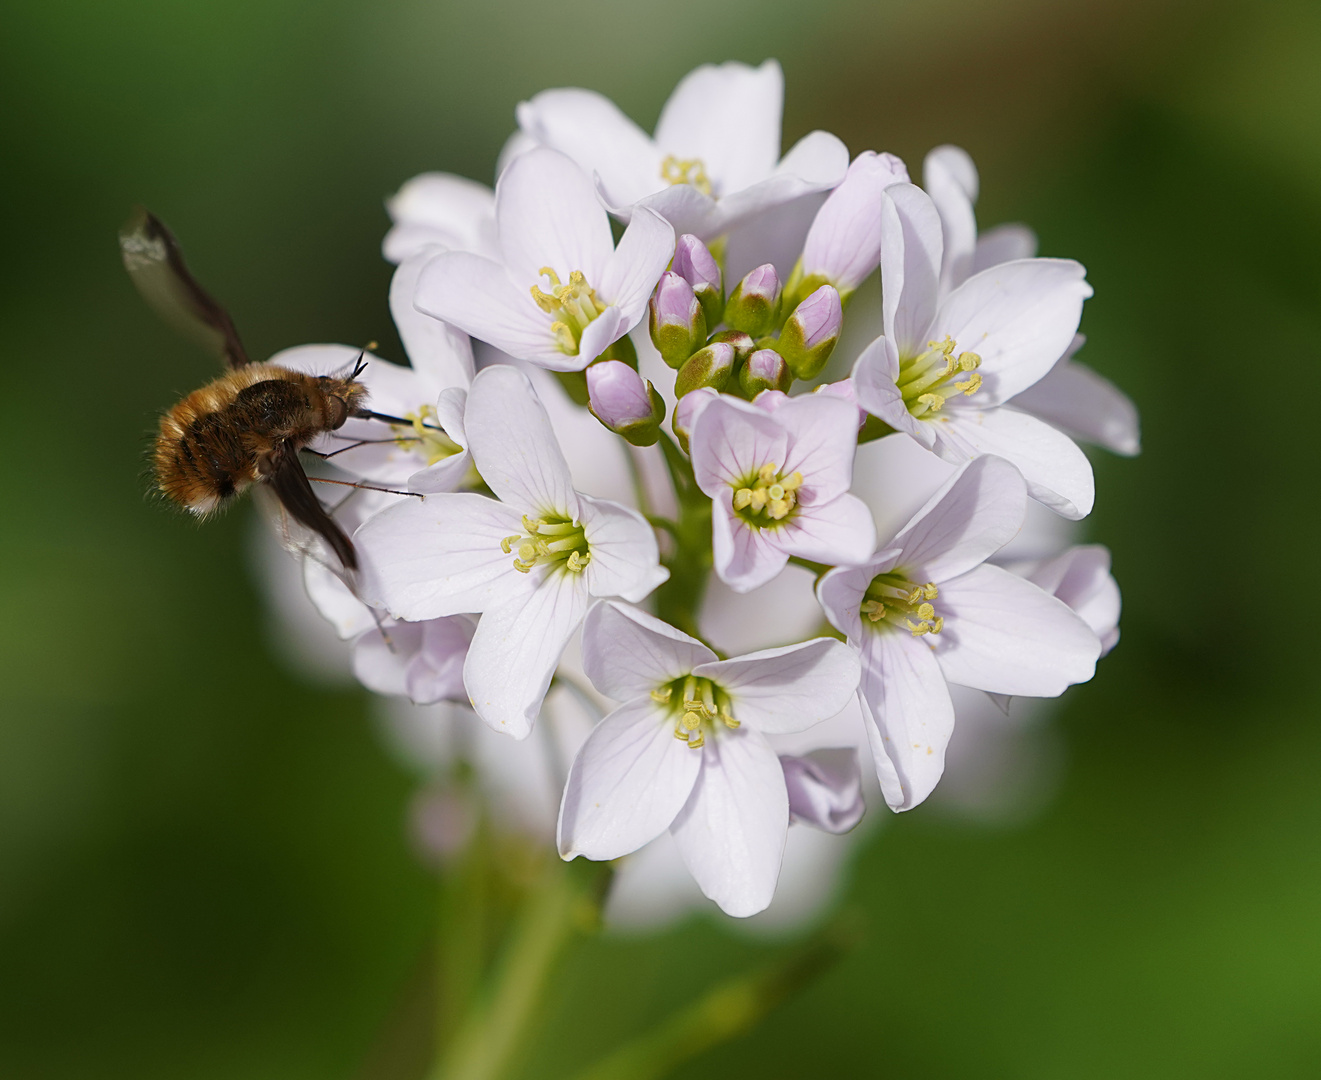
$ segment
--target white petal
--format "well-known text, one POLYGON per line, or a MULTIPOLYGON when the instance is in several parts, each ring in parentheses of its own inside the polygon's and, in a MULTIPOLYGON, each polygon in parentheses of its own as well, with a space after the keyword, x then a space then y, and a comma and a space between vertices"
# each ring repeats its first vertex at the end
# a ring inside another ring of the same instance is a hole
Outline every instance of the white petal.
POLYGON ((703 754, 675 737, 673 724, 655 703, 646 698, 625 704, 606 717, 592 732, 574 760, 565 788, 559 816, 558 841, 560 855, 567 860, 580 855, 597 860, 615 859, 637 850, 667 830, 688 800, 701 767, 703 754))
POLYGON ((593 91, 575 88, 543 90, 527 102, 520 103, 515 113, 523 131, 542 144, 568 155, 589 175, 596 173, 612 197, 630 205, 661 186, 660 155, 649 137, 608 99, 593 91))
POLYGON ((641 319, 652 291, 674 254, 675 242, 674 230, 666 220, 646 208, 638 208, 620 240, 619 246, 610 257, 598 289, 601 296, 619 308, 621 317, 621 333, 632 329, 641 319))
POLYGON ((579 508, 567 466, 546 412, 526 375, 509 365, 496 365, 483 369, 472 383, 465 412, 465 430, 473 457, 481 476, 494 493, 515 508, 532 516, 563 516, 577 521, 579 508))
POLYGON ((849 155, 847 147, 836 135, 816 129, 799 139, 781 159, 775 169, 775 175, 786 175, 798 178, 813 190, 832 188, 843 180, 849 166, 849 155))
POLYGON ((491 258, 498 258, 498 244, 495 226, 494 192, 485 185, 460 176, 442 173, 424 173, 406 182, 387 203, 387 209, 395 225, 386 236, 383 246, 384 256, 389 261, 398 264, 424 250, 440 245, 446 249, 471 252, 491 258))
POLYGON ((797 514, 784 526, 771 534, 771 539, 786 553, 815 562, 831 564, 856 564, 867 560, 875 550, 876 532, 870 509, 856 496, 845 494, 826 504, 801 507, 797 514))
POLYGON ((977 237, 977 228, 973 206, 978 196, 978 175, 970 156, 959 147, 946 145, 933 149, 924 161, 924 187, 931 197, 941 220, 944 249, 941 271, 941 290, 945 293, 965 280, 971 272, 977 237))
POLYGON ((635 203, 631 210, 626 206, 622 207, 607 197, 608 193, 602 190, 601 194, 613 214, 622 219, 631 219, 632 213, 641 208, 650 209, 669 223, 677 235, 689 233, 707 240, 721 232, 716 201, 692 185, 674 184, 660 189, 635 203))
POLYGON ((1104 656, 1117 642, 1121 600, 1118 584, 1110 573, 1110 552, 1102 545, 1076 545, 1053 559, 1044 561, 1024 574, 1028 580, 1065 603, 1087 623, 1102 642, 1104 656))
POLYGON ((352 664, 355 677, 366 687, 376 693, 389 696, 407 696, 406 681, 407 664, 420 648, 423 634, 421 623, 398 622, 390 627, 388 643, 381 628, 374 627, 362 635, 354 642, 352 664))
POLYGON ((1002 459, 987 456, 972 461, 949 479, 887 546, 902 548, 899 565, 919 575, 922 581, 940 582, 965 572, 985 561, 1013 538, 1022 526, 1026 504, 1025 482, 1014 467, 1002 459))
POLYGON ((583 575, 591 595, 601 597, 619 596, 632 602, 639 602, 668 577, 668 571, 659 566, 659 552, 654 530, 639 513, 620 504, 579 495, 580 518, 590 549, 590 561, 583 575))
POLYGON ((472 467, 471 455, 467 449, 466 431, 463 420, 467 397, 467 391, 455 386, 440 392, 435 405, 438 423, 448 437, 464 449, 412 474, 407 481, 409 490, 430 494, 455 490, 466 482, 472 467))
POLYGON ((345 641, 377 626, 372 611, 350 589, 338 573, 313 558, 300 559, 303 586, 308 598, 321 616, 333 626, 339 638, 345 641))
POLYGON ((809 641, 725 660, 705 663, 693 670, 695 675, 711 679, 731 694, 734 719, 765 734, 782 734, 802 731, 839 713, 848 703, 857 688, 861 668, 854 649, 833 638, 817 638, 809 641))
POLYGON ((1068 437, 1037 418, 1006 406, 982 411, 965 408, 951 409, 937 426, 937 451, 948 461, 955 462, 979 455, 995 455, 1009 461, 1021 472, 1031 496, 1065 518, 1076 520, 1085 517, 1093 508, 1095 492, 1093 470, 1086 456, 1068 437))
POLYGON ((1014 406, 1032 414, 1080 440, 1097 444, 1119 454, 1132 457, 1140 452, 1139 420, 1136 407, 1130 398, 1111 382, 1084 364, 1064 359, 1039 381, 1016 396, 1012 402, 1014 406))
POLYGON ((904 164, 893 155, 865 151, 848 166, 846 175, 825 201, 812 223, 802 249, 802 268, 806 275, 820 274, 846 294, 852 292, 880 264, 883 236, 883 192, 892 184, 908 182, 909 178, 904 164))
POLYGON ((866 590, 876 575, 891 568, 895 551, 886 551, 880 561, 874 559, 858 567, 836 567, 827 572, 816 585, 816 595, 829 623, 852 640, 858 639, 861 629, 860 607, 866 590))
POLYGON ((860 406, 898 431, 908 435, 929 450, 934 442, 934 434, 928 424, 916 420, 909 412, 896 382, 899 372, 899 358, 896 344, 889 338, 882 336, 870 343, 859 356, 852 371, 854 390, 860 406))
POLYGON ((710 234, 719 234, 753 222, 766 222, 767 213, 810 195, 831 189, 843 179, 849 165, 847 147, 836 137, 821 130, 806 135, 792 148, 770 176, 720 199, 707 230, 710 234))
POLYGON ((697 484, 705 493, 720 502, 733 498, 731 488, 741 485, 765 464, 783 465, 786 459, 788 438, 784 427, 765 412, 748 403, 722 395, 704 407, 693 423, 690 441, 692 463, 697 484))
POLYGON ((782 475, 800 471, 805 479, 797 497, 803 505, 811 505, 831 501, 848 491, 851 484, 853 460, 857 445, 857 405, 841 398, 820 394, 803 394, 783 401, 775 410, 776 418, 784 427, 788 436, 784 463, 779 463, 782 475))
POLYGON ((862 697, 868 736, 886 802, 895 812, 913 808, 929 796, 943 772, 945 754, 956 718, 944 676, 930 648, 923 641, 902 630, 863 630, 860 645, 863 651, 862 697))
POLYGON ((932 327, 931 338, 953 337, 960 352, 971 351, 981 356, 982 387, 977 391, 977 403, 983 407, 999 404, 1027 388, 1046 374, 1068 347, 1078 327, 1084 301, 1093 291, 1084 279, 1085 269, 1076 261, 1060 259, 1027 259, 996 266, 970 277, 943 301, 932 327))
POLYGON ((974 274, 1002 263, 1035 257, 1038 247, 1036 235, 1029 227, 1019 224, 1005 224, 983 232, 977 239, 971 270, 974 274))
POLYGON ((715 654, 706 646, 664 622, 634 607, 609 601, 597 601, 589 611, 584 623, 582 647, 584 671, 598 690, 609 697, 623 701, 646 695, 660 686, 692 672, 695 667, 715 660, 715 654))
POLYGON ((768 60, 755 69, 738 62, 701 66, 684 77, 663 107, 654 138, 662 154, 702 161, 718 198, 737 192, 769 176, 779 159, 784 77, 777 61, 768 60))
POLYGON ((424 266, 418 281, 415 302, 419 311, 443 320, 513 356, 550 364, 566 358, 556 348, 549 317, 536 306, 529 292, 518 290, 500 264, 473 254, 447 251, 437 256, 424 266))
POLYGON ((792 820, 831 834, 843 834, 856 826, 866 810, 856 752, 851 748, 818 749, 804 756, 779 755, 784 773, 792 820))
POLYGON ((353 536, 362 564, 360 590, 369 603, 381 605, 397 617, 417 621, 466 612, 480 612, 532 591, 536 582, 513 568, 514 556, 501 551, 501 538, 521 533, 520 513, 494 500, 473 494, 455 493, 406 500, 370 518, 353 536))
POLYGON ((913 184, 898 184, 888 187, 882 196, 882 236, 881 259, 885 336, 893 340, 901 356, 916 356, 925 350, 938 300, 938 285, 943 243, 940 218, 929 196, 913 184))
POLYGON ((585 327, 579 340, 577 353, 570 357, 566 355, 565 360, 570 362, 560 366, 543 365, 555 370, 582 370, 602 353, 606 348, 625 334, 621 312, 619 308, 612 306, 607 308, 585 327))
POLYGON ((736 592, 743 593, 759 587, 774 579, 787 566, 788 554, 781 547, 775 530, 756 529, 737 516, 726 499, 718 498, 713 501, 712 521, 714 569, 721 580, 736 592))
POLYGON ((558 570, 545 574, 537 588, 528 595, 485 612, 472 639, 464 669, 464 682, 475 712, 491 727, 521 740, 529 734, 565 646, 585 615, 589 599, 580 575, 558 570))
POLYGON ((436 318, 419 311, 414 305, 419 279, 431 256, 420 252, 401 263, 392 278, 389 295, 391 313, 412 366, 437 392, 448 387, 465 387, 471 382, 474 372, 471 344, 467 335, 436 318))
POLYGON ((571 272, 581 271, 593 287, 600 281, 614 247, 608 216, 598 200, 592 179, 567 156, 551 149, 539 148, 524 153, 509 164, 497 183, 496 210, 503 258, 513 280, 526 290, 535 285, 548 289, 548 282, 540 273, 542 266, 555 270, 562 282, 567 283, 571 272))
POLYGON ((702 767, 689 799, 671 828, 685 863, 705 895, 716 902, 729 916, 746 917, 764 909, 771 901, 778 878, 788 826, 788 798, 779 760, 760 734, 747 728, 717 733, 702 750, 702 767))
POLYGON ((1065 604, 1022 578, 996 566, 984 565, 941 585, 938 610, 945 620, 943 631, 932 643, 947 680, 1001 695, 1056 697, 1068 686, 1091 679, 1100 650, 1099 640, 1086 623, 1065 604))

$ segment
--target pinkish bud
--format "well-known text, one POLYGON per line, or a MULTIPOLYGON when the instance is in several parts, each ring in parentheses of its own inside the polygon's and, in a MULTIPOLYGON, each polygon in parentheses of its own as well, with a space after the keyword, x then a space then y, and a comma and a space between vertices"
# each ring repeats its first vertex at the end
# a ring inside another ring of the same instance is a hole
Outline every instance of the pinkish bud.
POLYGON ((735 289, 726 306, 724 318, 728 325, 755 338, 759 337, 773 328, 779 311, 781 288, 780 281, 773 265, 765 264, 749 272, 735 289))
POLYGON ((707 327, 704 311, 692 288, 682 275, 667 270, 661 277, 649 303, 649 329, 652 340, 667 365, 678 369, 706 339, 707 327))
POLYGON ((739 373, 739 386, 750 400, 765 390, 787 391, 793 381, 793 375, 782 356, 773 349, 761 349, 753 352, 739 373))
POLYGON ((682 276, 690 285, 702 306, 706 317, 708 327, 713 327, 720 322, 723 312, 722 274, 719 264, 703 242, 690 233, 679 236, 672 265, 674 271, 682 276))
POLYGON ((859 822, 865 810, 860 771, 853 749, 821 749, 800 757, 785 755, 780 758, 789 798, 791 820, 801 822, 823 831, 837 834, 849 831, 859 822))
POLYGON ((725 342, 717 342, 703 348, 693 355, 683 366, 676 377, 675 394, 680 399, 695 389, 706 387, 719 391, 724 389, 733 373, 736 357, 735 346, 725 342))
POLYGON ((652 445, 658 437, 659 425, 664 416, 664 405, 654 388, 626 363, 611 360, 592 364, 586 371, 590 410, 602 424, 635 445, 652 445))
POLYGON ((781 332, 778 348, 796 378, 807 379, 815 377, 823 368, 840 336, 842 325, 842 306, 839 292, 830 285, 822 285, 799 304, 781 332))

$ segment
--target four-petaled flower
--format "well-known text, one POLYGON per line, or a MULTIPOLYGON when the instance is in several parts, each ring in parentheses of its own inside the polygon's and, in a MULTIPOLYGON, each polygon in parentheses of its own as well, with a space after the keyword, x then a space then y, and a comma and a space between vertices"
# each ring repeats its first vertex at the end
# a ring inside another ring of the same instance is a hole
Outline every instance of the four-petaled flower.
POLYGON ((1062 601, 1021 577, 985 562, 1015 536, 1022 525, 1026 504, 1026 485, 1015 468, 1000 458, 985 456, 963 466, 901 530, 861 566, 831 569, 819 582, 816 592, 829 620, 861 654, 863 672, 858 694, 883 795, 894 810, 908 810, 925 799, 939 781, 955 717, 946 681, 1001 695, 1050 697, 1091 678, 1102 645, 1089 625, 1062 601))
POLYGON ((641 600, 669 575, 658 564, 657 542, 650 526, 632 509, 577 493, 547 416, 526 375, 507 365, 496 365, 478 374, 469 393, 465 418, 474 464, 500 502, 474 493, 443 494, 404 501, 369 519, 354 536, 363 563, 362 596, 400 619, 419 621, 463 613, 483 613, 464 663, 464 682, 476 713, 491 726, 521 739, 529 733, 565 645, 581 621, 593 596, 641 600))
POLYGON ((825 637, 722 661, 705 645, 638 609, 603 601, 589 611, 583 631, 584 670, 599 691, 623 703, 593 730, 572 764, 560 811, 559 847, 562 857, 609 860, 631 853, 669 829, 701 890, 731 916, 751 916, 771 903, 791 814, 784 769, 764 736, 801 731, 843 710, 856 687, 860 671, 855 653, 842 643, 825 637))

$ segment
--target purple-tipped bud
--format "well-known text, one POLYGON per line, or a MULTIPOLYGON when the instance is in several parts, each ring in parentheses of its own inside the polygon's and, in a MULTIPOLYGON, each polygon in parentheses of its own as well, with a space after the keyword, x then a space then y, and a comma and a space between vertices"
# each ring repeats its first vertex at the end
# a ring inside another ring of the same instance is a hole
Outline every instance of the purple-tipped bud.
POLYGON ((842 327, 842 306, 839 292, 831 285, 822 285, 799 304, 787 322, 779 338, 778 348, 795 377, 801 379, 813 378, 821 371, 839 339, 842 327))
POLYGON ((678 369, 707 338, 707 325, 704 311, 691 286, 678 272, 666 271, 661 277, 649 303, 649 329, 654 344, 668 366, 678 369))
POLYGON ((676 397, 681 398, 692 391, 704 387, 720 391, 726 387, 733 372, 736 359, 736 347, 726 342, 718 342, 707 346, 695 353, 683 366, 676 377, 675 390, 676 397))
POLYGON ((721 321, 723 310, 723 297, 722 274, 719 264, 703 242, 692 234, 683 234, 678 239, 672 264, 673 270, 686 280, 702 305, 709 327, 713 327, 721 321))
POLYGON ((726 306, 724 317, 728 325, 755 338, 762 336, 774 327, 779 310, 781 291, 781 284, 774 267, 770 264, 764 264, 749 272, 735 289, 726 306))
POLYGON ((791 820, 801 822, 823 831, 837 834, 847 832, 857 824, 865 812, 860 771, 853 749, 821 749, 800 757, 785 755, 780 758, 789 798, 791 820))
POLYGON ((753 352, 739 372, 738 380, 743 393, 751 400, 764 390, 787 391, 793 382, 793 376, 784 359, 774 349, 761 349, 753 352))
POLYGON ((710 343, 726 343, 732 345, 735 350, 736 362, 744 362, 756 348, 756 344, 751 336, 740 331, 726 330, 717 333, 711 336, 710 343))
POLYGON ((604 426, 621 435, 632 444, 642 446, 652 445, 657 441, 660 423, 666 414, 663 401, 652 386, 624 362, 611 360, 592 364, 586 371, 590 410, 604 426))

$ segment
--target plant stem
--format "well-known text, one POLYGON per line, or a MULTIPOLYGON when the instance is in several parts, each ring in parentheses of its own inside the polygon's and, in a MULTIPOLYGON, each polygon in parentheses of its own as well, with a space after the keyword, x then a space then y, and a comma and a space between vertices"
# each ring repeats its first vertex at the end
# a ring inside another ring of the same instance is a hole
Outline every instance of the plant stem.
POLYGON ((700 637, 697 622, 711 566, 711 500, 697 487, 690 463, 670 438, 662 431, 660 443, 678 502, 678 519, 670 530, 675 543, 674 552, 664 561, 671 577, 656 590, 657 613, 660 618, 693 637, 700 637))

